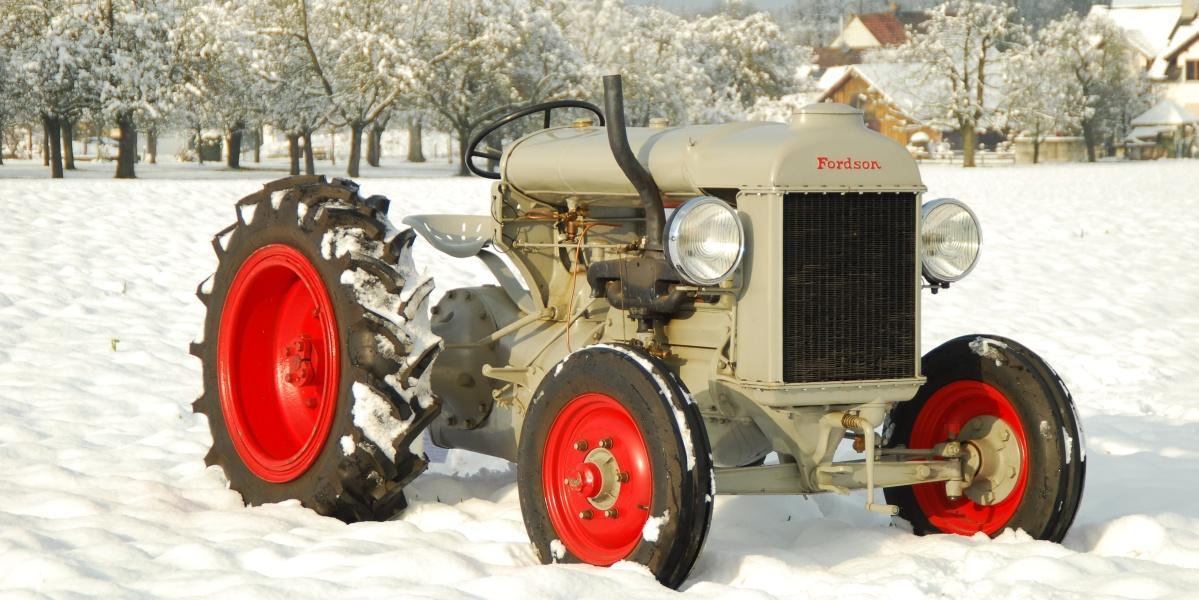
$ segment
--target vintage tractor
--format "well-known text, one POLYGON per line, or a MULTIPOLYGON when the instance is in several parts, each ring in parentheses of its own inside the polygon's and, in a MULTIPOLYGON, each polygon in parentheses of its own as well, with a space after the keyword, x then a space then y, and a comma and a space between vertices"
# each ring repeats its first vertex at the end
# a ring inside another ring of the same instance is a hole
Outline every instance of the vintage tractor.
POLYGON ((945 289, 969 273, 978 259, 981 235, 975 215, 956 199, 925 201, 918 167, 903 147, 866 128, 859 110, 839 104, 815 104, 798 111, 788 122, 625 128, 620 77, 605 77, 605 109, 579 101, 549 102, 517 111, 480 132, 466 151, 474 173, 494 179, 488 215, 406 215, 403 230, 389 225, 387 198, 359 196, 353 182, 301 176, 277 181, 237 203, 237 221, 214 238, 219 267, 197 290, 208 311, 204 336, 192 349, 203 362, 205 391, 194 407, 208 417, 214 441, 207 458, 252 505, 295 498, 319 513, 349 521, 390 518, 405 507, 404 487, 427 467, 420 440, 426 428, 435 444, 505 458, 515 463, 527 532, 541 560, 609 565, 625 559, 646 565, 665 586, 683 583, 703 545, 717 494, 804 494, 866 490, 865 508, 906 522, 915 533, 996 534, 1013 527, 1041 540, 1061 540, 1073 520, 1083 489, 1085 458, 1078 418, 1064 383, 1040 357, 1015 341, 987 334, 949 340, 921 358, 920 291, 945 289), (496 284, 449 290, 428 309, 433 283, 413 269, 410 248, 418 235, 451 257, 482 260, 496 284), (490 146, 524 116, 544 127, 493 151, 490 146), (554 111, 588 114, 553 127, 554 111))

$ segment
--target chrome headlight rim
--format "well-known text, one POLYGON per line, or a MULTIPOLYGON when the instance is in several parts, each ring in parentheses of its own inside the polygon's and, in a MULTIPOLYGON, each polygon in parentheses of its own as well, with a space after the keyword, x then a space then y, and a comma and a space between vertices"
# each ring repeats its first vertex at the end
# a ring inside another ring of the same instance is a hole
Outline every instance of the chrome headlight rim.
POLYGON ((960 281, 971 273, 978 264, 984 239, 981 224, 976 214, 967 204, 960 200, 953 198, 939 198, 923 203, 921 210, 921 229, 920 233, 922 237, 921 268, 923 277, 929 282, 935 285, 944 286, 960 281), (924 227, 928 217, 934 210, 946 205, 950 205, 960 209, 966 213, 973 223, 977 236, 978 250, 969 266, 955 277, 946 277, 930 268, 923 247, 924 227))
POLYGON ((666 229, 666 258, 670 265, 688 282, 699 286, 708 287, 717 285, 726 280, 736 272, 745 256, 747 245, 744 225, 736 209, 723 200, 713 196, 698 196, 688 200, 674 210, 667 220, 666 229), (696 274, 693 269, 689 269, 678 248, 681 229, 687 218, 698 208, 710 205, 719 206, 731 215, 736 226, 738 238, 737 253, 732 265, 719 277, 705 278, 696 274))

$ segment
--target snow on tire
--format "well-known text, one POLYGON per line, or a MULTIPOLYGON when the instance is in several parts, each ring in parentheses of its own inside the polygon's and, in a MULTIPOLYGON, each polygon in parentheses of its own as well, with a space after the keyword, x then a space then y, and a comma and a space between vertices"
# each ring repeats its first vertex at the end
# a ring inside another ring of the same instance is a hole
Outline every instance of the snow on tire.
POLYGON ((440 408, 428 391, 428 368, 440 346, 429 330, 425 308, 433 280, 416 278, 410 255, 414 232, 394 230, 386 219, 387 200, 381 197, 359 198, 354 182, 309 176, 279 179, 237 203, 237 222, 217 234, 212 243, 218 258, 217 271, 196 290, 207 311, 203 336, 190 351, 203 362, 204 391, 192 408, 208 417, 214 443, 205 462, 222 468, 231 486, 251 505, 295 499, 315 511, 347 522, 388 519, 406 506, 402 488, 428 466, 426 456, 411 449, 440 408))

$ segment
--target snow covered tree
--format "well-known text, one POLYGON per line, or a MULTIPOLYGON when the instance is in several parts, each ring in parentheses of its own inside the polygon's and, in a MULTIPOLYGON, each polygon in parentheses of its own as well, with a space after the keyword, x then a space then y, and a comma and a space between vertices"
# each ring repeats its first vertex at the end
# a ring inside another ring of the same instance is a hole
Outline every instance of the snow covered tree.
POLYGON ((252 68, 256 58, 253 34, 238 17, 237 10, 241 3, 228 2, 222 3, 205 0, 185 0, 181 5, 177 35, 181 49, 180 58, 184 88, 190 96, 185 108, 194 124, 216 126, 223 130, 225 139, 226 166, 239 169, 243 137, 248 125, 261 119, 263 98, 269 84, 252 68))
POLYGON ((1001 78, 996 67, 996 58, 1005 46, 1027 42, 1024 27, 1010 21, 1015 11, 1009 7, 967 0, 950 0, 931 11, 931 17, 920 31, 910 31, 908 41, 896 52, 901 61, 924 65, 923 77, 911 85, 941 92, 927 95, 928 108, 942 116, 946 123, 959 129, 962 136, 964 167, 975 167, 976 131, 990 124, 995 115, 994 88, 1001 78))
POLYGON ((1151 104, 1149 83, 1143 69, 1136 68, 1136 55, 1123 33, 1114 23, 1103 17, 1083 18, 1070 14, 1046 26, 1040 33, 1039 39, 1054 64, 1053 78, 1058 83, 1062 104, 1070 109, 1072 118, 1081 129, 1087 149, 1088 161, 1094 162, 1097 157, 1095 147, 1106 137, 1118 137, 1131 118, 1151 104))
POLYGON ((285 32, 301 42, 310 60, 310 66, 330 106, 327 118, 333 126, 351 128, 351 143, 347 171, 350 176, 359 176, 363 132, 388 109, 411 87, 415 74, 423 70, 410 40, 429 35, 427 24, 433 16, 435 3, 431 1, 395 2, 388 0, 331 0, 283 2, 276 0, 280 7, 294 16, 294 21, 283 20, 285 32))
POLYGON ((1028 136, 1033 146, 1033 164, 1039 162, 1040 145, 1047 136, 1053 135, 1060 130, 1072 130, 1076 124, 1073 112, 1067 104, 1067 97, 1057 70, 1060 66, 1054 54, 1039 43, 1034 43, 1020 50, 1009 52, 1004 61, 1005 95, 1002 102, 1002 108, 1008 126, 1016 132, 1028 136))
MULTIPOLYGON (((576 74, 581 68, 545 3, 521 0, 499 3, 488 0, 449 0, 443 5, 419 41, 421 55, 426 57, 423 69, 417 72, 414 90, 423 106, 437 115, 441 123, 455 133, 460 158, 473 130, 514 105, 572 95, 576 74)), ((459 175, 467 174, 464 158, 459 167, 459 175)))
POLYGON ((178 50, 172 34, 178 17, 173 0, 103 0, 92 5, 86 16, 91 30, 95 32, 96 47, 102 57, 93 68, 97 91, 96 96, 100 114, 115 121, 120 132, 115 178, 134 178, 137 155, 137 125, 139 118, 155 118, 164 116, 174 103, 178 79, 178 50))
POLYGON ((764 12, 748 13, 733 10, 699 19, 693 25, 701 42, 699 60, 717 98, 710 115, 699 115, 699 120, 710 121, 744 117, 761 99, 777 99, 801 90, 803 80, 798 72, 813 63, 814 58, 810 49, 790 42, 774 19, 764 12))
MULTIPOLYGON (((92 68, 99 59, 94 32, 86 26, 87 3, 69 0, 42 0, 34 2, 6 2, 3 6, 8 28, 12 36, 12 60, 9 67, 24 89, 23 100, 31 111, 36 112, 45 132, 52 178, 62 178, 64 169, 63 148, 71 149, 71 125, 88 106, 93 91, 92 68), (63 140, 64 128, 68 135, 63 140)), ((73 167, 73 155, 68 153, 68 166, 73 167)))

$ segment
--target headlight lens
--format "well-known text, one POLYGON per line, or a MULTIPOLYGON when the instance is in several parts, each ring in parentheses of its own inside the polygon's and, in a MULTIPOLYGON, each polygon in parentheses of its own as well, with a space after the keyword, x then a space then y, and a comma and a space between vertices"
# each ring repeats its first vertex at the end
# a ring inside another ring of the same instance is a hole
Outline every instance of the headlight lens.
POLYGON ((674 268, 688 281, 698 285, 709 286, 717 284, 729 277, 739 264, 743 256, 745 247, 745 237, 741 220, 734 209, 718 198, 704 196, 691 199, 674 211, 667 223, 667 256, 674 268))
POLYGON ((924 204, 922 211, 922 273, 931 283, 942 284, 950 283, 960 280, 974 268, 979 256, 982 239, 981 229, 974 213, 962 202, 952 199, 937 199, 924 204))

